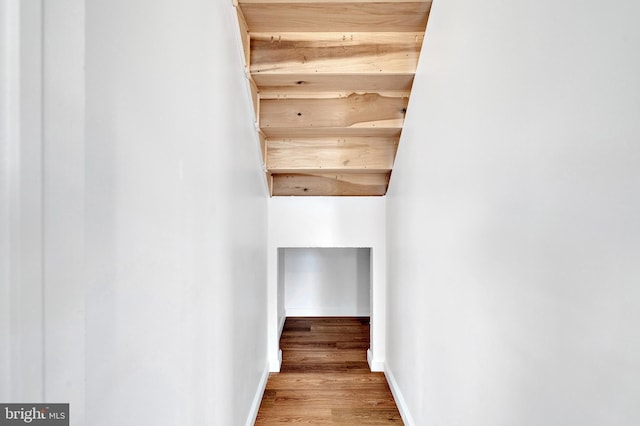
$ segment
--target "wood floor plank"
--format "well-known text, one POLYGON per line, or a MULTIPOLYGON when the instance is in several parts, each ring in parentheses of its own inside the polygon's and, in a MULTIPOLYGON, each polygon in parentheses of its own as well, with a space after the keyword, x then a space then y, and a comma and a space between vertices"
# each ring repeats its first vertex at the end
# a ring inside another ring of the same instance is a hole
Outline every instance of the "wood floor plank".
POLYGON ((311 331, 320 333, 324 332, 329 333, 339 333, 358 334, 362 334, 363 332, 368 331, 368 326, 366 331, 363 326, 357 326, 341 324, 315 324, 311 326, 311 331), (359 328, 363 328, 362 330, 359 328))
POLYGON ((402 420, 396 408, 395 407, 390 409, 386 408, 370 408, 372 409, 362 408, 358 409, 350 408, 345 409, 341 408, 332 410, 333 416, 332 415, 333 424, 362 425, 384 425, 392 423, 398 423, 402 424, 402 420))
POLYGON ((289 424, 294 423, 299 424, 322 425, 329 425, 334 424, 332 419, 333 415, 331 409, 325 408, 313 409, 306 407, 302 410, 298 406, 291 409, 274 409, 258 414, 255 425, 270 425, 289 424))
POLYGON ((350 318, 346 317, 306 318, 287 318, 280 343, 283 354, 281 372, 270 374, 255 425, 280 425, 301 424, 324 425, 364 425, 403 424, 384 374, 370 372, 366 358, 366 351, 369 346, 369 317, 350 318))
POLYGON ((306 349, 288 349, 283 352, 283 361, 290 362, 303 362, 311 364, 316 364, 336 362, 361 361, 366 361, 366 352, 356 349, 344 349, 340 350, 336 349, 332 350, 322 350, 319 348, 308 348, 306 349))
POLYGON ((267 385, 267 389, 313 389, 330 387, 334 388, 351 389, 369 389, 382 386, 386 386, 386 379, 382 373, 372 373, 369 375, 347 375, 340 371, 336 372, 329 371, 320 373, 312 372, 280 373, 275 373, 270 377, 267 385))
POLYGON ((376 408, 395 408, 395 402, 389 399, 388 389, 377 389, 366 392, 354 392, 350 390, 336 389, 338 390, 299 390, 295 391, 287 390, 279 391, 275 392, 275 401, 279 407, 295 407, 301 404, 320 406, 325 406, 329 404, 334 408, 351 408, 358 407, 363 408, 367 407, 376 408))
POLYGON ((366 361, 361 361, 357 362, 326 363, 311 365, 304 363, 300 363, 286 362, 281 368, 281 372, 320 372, 324 371, 335 372, 345 372, 365 374, 369 374, 370 372, 368 364, 366 361))
MULTIPOLYGON (((335 347, 337 343, 346 341, 347 339, 344 338, 347 333, 342 332, 326 331, 319 332, 317 331, 311 332, 311 330, 289 329, 281 338, 281 345, 285 345, 291 342, 298 340, 306 339, 310 341, 315 341, 330 342, 334 344, 335 347)), ((348 341, 355 339, 356 340, 368 339, 367 333, 348 333, 348 337, 348 341)))

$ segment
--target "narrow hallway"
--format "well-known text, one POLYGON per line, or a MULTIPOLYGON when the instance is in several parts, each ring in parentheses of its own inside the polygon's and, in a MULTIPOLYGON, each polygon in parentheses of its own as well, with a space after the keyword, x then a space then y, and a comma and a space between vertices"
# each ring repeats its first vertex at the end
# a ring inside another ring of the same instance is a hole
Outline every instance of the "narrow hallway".
POLYGON ((345 425, 403 424, 401 418, 383 373, 371 373, 366 358, 366 351, 369 346, 369 317, 326 317, 290 317, 286 319, 280 343, 283 355, 281 372, 270 374, 255 425, 274 425, 298 423, 320 425, 338 424, 345 425))

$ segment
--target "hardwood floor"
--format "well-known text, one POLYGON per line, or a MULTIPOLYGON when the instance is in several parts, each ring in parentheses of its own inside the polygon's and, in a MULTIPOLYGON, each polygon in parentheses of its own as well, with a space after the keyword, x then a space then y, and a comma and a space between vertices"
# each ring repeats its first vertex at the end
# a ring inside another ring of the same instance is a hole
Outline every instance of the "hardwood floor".
POLYGON ((369 346, 369 318, 326 317, 322 318, 299 318, 291 317, 286 320, 280 343, 283 354, 281 372, 270 374, 255 425, 287 425, 291 424, 326 425, 370 425, 403 424, 383 373, 370 373, 365 353, 369 346))

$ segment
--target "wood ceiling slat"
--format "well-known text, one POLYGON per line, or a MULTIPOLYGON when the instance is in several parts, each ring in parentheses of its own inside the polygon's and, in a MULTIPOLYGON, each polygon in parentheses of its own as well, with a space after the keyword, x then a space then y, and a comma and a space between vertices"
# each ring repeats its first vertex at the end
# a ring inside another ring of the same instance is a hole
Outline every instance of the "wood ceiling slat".
POLYGON ((308 31, 318 32, 329 31, 340 31, 363 32, 370 31, 415 32, 424 31, 428 17, 431 2, 427 1, 415 2, 397 2, 393 1, 383 2, 307 2, 303 1, 295 2, 262 2, 258 3, 239 1, 251 32, 267 32, 280 31, 285 32, 308 31))
POLYGON ((284 6, 291 3, 307 4, 316 4, 320 2, 324 4, 339 3, 352 3, 369 4, 376 3, 381 4, 404 3, 421 3, 430 2, 430 0, 347 0, 349 1, 341 0, 233 0, 234 5, 243 4, 241 5, 254 4, 278 4, 284 6))
POLYGON ((416 44, 421 45, 424 38, 424 31, 400 32, 364 31, 325 31, 321 32, 303 31, 296 32, 276 31, 268 32, 250 31, 250 38, 257 41, 267 41, 275 45, 280 44, 291 43, 314 42, 311 46, 317 47, 348 46, 355 46, 369 43, 388 44, 416 44))
POLYGON ((334 91, 366 92, 395 91, 410 91, 415 75, 411 72, 402 74, 390 74, 378 73, 374 75, 370 74, 319 74, 315 73, 307 74, 302 73, 294 74, 260 73, 252 74, 253 79, 262 91, 286 93, 334 91))
POLYGON ((305 74, 326 73, 358 74, 373 73, 391 74, 396 73, 405 74, 415 72, 422 43, 423 33, 376 33, 301 33, 277 35, 251 33, 250 54, 250 70, 252 74, 275 72, 281 74, 286 73, 305 74))
POLYGON ((373 169, 389 171, 393 164, 397 147, 397 138, 359 137, 361 138, 320 138, 287 140, 279 139, 267 141, 267 168, 274 173, 284 170, 319 169, 369 170, 373 169))
POLYGON ((346 174, 350 175, 367 174, 383 174, 391 172, 391 169, 387 167, 379 168, 359 168, 337 167, 331 168, 288 168, 268 170, 267 172, 274 175, 289 174, 320 174, 341 175, 346 174))
MULTIPOLYGON (((347 98, 352 95, 357 94, 365 95, 368 91, 356 92, 352 90, 346 91, 311 91, 307 92, 301 91, 274 91, 267 88, 262 88, 260 91, 260 99, 284 100, 305 99, 314 100, 347 98)), ((374 91, 381 96, 393 98, 408 98, 410 94, 410 91, 374 91)))
POLYGON ((401 127, 371 127, 367 128, 363 127, 343 128, 288 128, 262 128, 261 131, 265 134, 267 138, 303 138, 326 137, 400 137, 401 131, 401 127))
POLYGON ((261 102, 260 115, 260 127, 267 130, 271 128, 312 128, 316 129, 344 127, 344 128, 355 127, 373 128, 378 127, 402 127, 408 102, 408 98, 395 98, 381 96, 375 93, 353 94, 346 98, 313 100, 307 99, 282 99, 278 100, 266 99, 261 102))
POLYGON ((315 174, 272 174, 273 182, 272 196, 279 196, 380 196, 385 194, 389 180, 389 173, 365 174, 325 174, 317 173, 315 174))

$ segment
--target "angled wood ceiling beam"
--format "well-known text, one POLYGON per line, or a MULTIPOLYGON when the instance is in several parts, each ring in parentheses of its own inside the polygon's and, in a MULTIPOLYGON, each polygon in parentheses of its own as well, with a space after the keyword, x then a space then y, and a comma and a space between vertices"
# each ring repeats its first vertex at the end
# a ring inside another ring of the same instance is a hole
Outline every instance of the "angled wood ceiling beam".
POLYGON ((415 72, 423 38, 423 33, 379 33, 285 33, 275 34, 251 33, 250 50, 250 71, 254 76, 260 73, 276 73, 313 74, 320 73, 343 74, 405 74, 415 72))
POLYGON ((271 128, 297 128, 316 129, 319 133, 324 128, 372 128, 381 127, 402 128, 408 102, 408 98, 398 98, 386 97, 372 93, 365 94, 353 94, 345 98, 329 99, 266 99, 261 101, 259 126, 266 131, 271 128))
POLYGON ((373 195, 380 196, 385 194, 389 180, 389 173, 361 174, 325 174, 319 173, 299 174, 273 174, 273 196, 369 196, 373 195))
POLYGON ((348 74, 334 73, 268 73, 262 72, 253 74, 254 81, 260 88, 260 92, 279 93, 307 93, 311 95, 320 92, 329 92, 336 91, 353 93, 396 91, 409 93, 413 84, 414 72, 386 74, 388 73, 380 73, 373 75, 369 73, 352 73, 348 74))
POLYGON ((281 173, 285 171, 290 172, 308 170, 333 170, 370 172, 373 170, 386 172, 392 169, 398 142, 397 138, 369 137, 356 137, 354 138, 333 138, 281 139, 267 140, 267 162, 266 166, 270 171, 281 173))
POLYGON ((330 1, 261 1, 243 1, 239 2, 243 10, 246 21, 251 31, 260 32, 281 31, 285 32, 308 31, 318 32, 327 31, 378 31, 401 32, 424 31, 427 21, 431 3, 426 1, 352 1, 348 2, 330 1))

